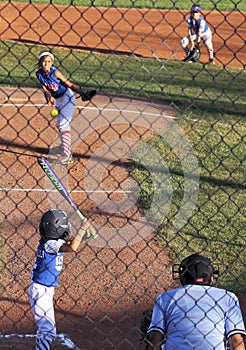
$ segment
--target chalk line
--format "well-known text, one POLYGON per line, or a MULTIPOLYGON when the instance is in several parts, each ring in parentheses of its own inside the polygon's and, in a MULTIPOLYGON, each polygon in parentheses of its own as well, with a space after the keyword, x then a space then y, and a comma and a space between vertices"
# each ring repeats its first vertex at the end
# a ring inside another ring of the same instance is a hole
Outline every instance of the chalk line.
MULTIPOLYGON (((76 108, 79 109, 102 111, 115 112, 137 114, 144 115, 144 114, 152 116, 163 117, 167 119, 176 119, 176 117, 163 114, 163 113, 158 114, 142 111, 131 110, 111 108, 98 107, 94 107, 82 106, 77 105, 76 108)), ((51 106, 44 104, 38 104, 26 103, 28 104, 19 103, 15 104, 11 103, 1 103, 0 106, 3 107, 47 107, 51 107, 51 106)))
MULTIPOLYGON (((130 194, 136 192, 133 190, 68 190, 68 192, 73 193, 115 193, 130 194)), ((44 189, 26 188, 7 188, 3 187, 5 188, 0 188, 0 192, 18 191, 23 192, 57 192, 57 190, 55 189, 44 189)))
MULTIPOLYGON (((65 334, 61 333, 62 334, 58 334, 56 338, 61 345, 64 345, 68 347, 66 348, 77 350, 81 350, 80 348, 76 346, 68 336, 69 335, 65 334)), ((7 335, 0 334, 0 340, 15 338, 19 338, 23 339, 28 338, 36 338, 36 335, 34 334, 5 334, 7 335)))

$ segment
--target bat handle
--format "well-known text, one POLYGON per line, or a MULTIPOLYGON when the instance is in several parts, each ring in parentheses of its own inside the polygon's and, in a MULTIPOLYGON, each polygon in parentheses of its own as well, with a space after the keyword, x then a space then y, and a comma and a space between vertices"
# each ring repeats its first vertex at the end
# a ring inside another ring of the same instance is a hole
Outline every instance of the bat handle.
MULTIPOLYGON (((82 221, 87 221, 87 220, 79 210, 78 209, 75 211, 78 216, 79 216, 82 221)), ((93 229, 91 232, 92 237, 95 239, 99 236, 98 235, 93 229)))

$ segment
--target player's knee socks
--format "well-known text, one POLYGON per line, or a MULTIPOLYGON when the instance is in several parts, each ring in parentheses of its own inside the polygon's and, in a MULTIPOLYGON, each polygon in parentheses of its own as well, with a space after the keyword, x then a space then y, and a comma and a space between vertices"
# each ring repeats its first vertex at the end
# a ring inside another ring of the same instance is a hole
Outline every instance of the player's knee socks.
POLYGON ((62 132, 59 131, 58 138, 59 136, 60 143, 60 147, 63 147, 62 138, 62 132))
POLYGON ((68 130, 61 132, 61 137, 62 141, 63 151, 65 155, 70 155, 71 153, 71 134, 69 130, 68 130))
POLYGON ((213 47, 209 47, 211 48, 208 48, 208 52, 210 60, 211 59, 215 58, 214 57, 213 47))

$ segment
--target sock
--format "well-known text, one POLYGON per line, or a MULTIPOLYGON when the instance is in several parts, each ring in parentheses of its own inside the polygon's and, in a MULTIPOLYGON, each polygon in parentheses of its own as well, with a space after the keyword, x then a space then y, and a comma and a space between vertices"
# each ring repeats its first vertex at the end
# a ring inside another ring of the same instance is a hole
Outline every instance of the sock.
POLYGON ((209 48, 208 51, 210 60, 211 59, 215 58, 214 57, 213 48, 209 48))
POLYGON ((62 138, 62 134, 59 130, 59 135, 60 143, 59 147, 63 150, 63 145, 62 138))
POLYGON ((63 131, 61 135, 63 150, 64 154, 66 155, 70 155, 71 153, 71 134, 69 130, 65 130, 67 131, 63 131))

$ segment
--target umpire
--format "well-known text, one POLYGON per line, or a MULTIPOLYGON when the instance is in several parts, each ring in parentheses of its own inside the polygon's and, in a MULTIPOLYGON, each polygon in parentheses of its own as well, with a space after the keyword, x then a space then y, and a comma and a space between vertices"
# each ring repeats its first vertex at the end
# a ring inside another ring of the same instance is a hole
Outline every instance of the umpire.
POLYGON ((224 289, 212 287, 214 271, 213 266, 209 258, 196 253, 189 256, 182 261, 178 269, 180 282, 182 286, 173 290, 160 294, 157 298, 154 306, 150 325, 146 334, 143 338, 140 344, 139 350, 225 350, 228 342, 230 349, 241 350, 245 350, 243 338, 246 335, 245 328, 238 299, 235 294, 224 289))

